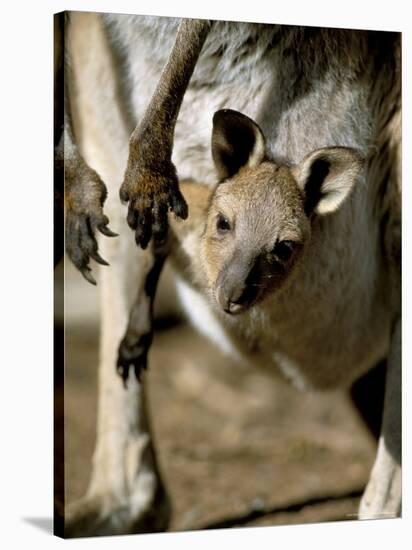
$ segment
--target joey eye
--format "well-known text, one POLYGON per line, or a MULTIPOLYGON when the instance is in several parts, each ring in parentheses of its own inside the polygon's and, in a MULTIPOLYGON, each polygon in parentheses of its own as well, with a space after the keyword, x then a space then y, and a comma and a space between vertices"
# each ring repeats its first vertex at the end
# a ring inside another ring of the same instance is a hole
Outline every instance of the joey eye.
POLYGON ((294 250, 294 241, 283 240, 285 241, 279 241, 275 246, 272 253, 282 262, 287 262, 291 257, 294 250))
POLYGON ((219 214, 217 219, 216 226, 217 229, 219 233, 226 233, 230 231, 231 230, 231 226, 227 218, 225 217, 221 214, 219 214))

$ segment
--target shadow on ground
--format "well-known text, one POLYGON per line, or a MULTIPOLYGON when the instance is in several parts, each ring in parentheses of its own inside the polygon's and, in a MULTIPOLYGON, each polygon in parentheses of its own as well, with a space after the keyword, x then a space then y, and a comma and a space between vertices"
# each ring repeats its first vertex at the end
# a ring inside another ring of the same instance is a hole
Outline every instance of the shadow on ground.
POLYGON ((53 518, 47 518, 43 517, 41 518, 23 518, 25 522, 51 535, 53 532, 53 518))

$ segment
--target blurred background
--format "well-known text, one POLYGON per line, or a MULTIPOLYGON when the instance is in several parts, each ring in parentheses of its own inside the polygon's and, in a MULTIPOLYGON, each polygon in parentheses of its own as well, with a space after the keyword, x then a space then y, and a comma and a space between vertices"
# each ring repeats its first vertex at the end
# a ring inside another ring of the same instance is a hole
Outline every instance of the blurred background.
MULTIPOLYGON (((355 519, 360 495, 365 484, 374 458, 375 442, 361 421, 348 396, 344 392, 322 393, 302 393, 258 371, 246 370, 230 361, 179 317, 168 269, 161 280, 156 306, 156 329, 146 377, 150 413, 161 470, 173 504, 171 530, 182 530, 246 525, 270 525, 355 519)), ((65 406, 58 414, 65 416, 65 447, 61 462, 61 473, 64 465, 66 504, 82 496, 87 488, 95 439, 98 355, 98 289, 87 283, 67 260, 63 287, 63 277, 57 277, 55 302, 65 299, 65 406)), ((62 262, 56 272, 62 274, 62 262)))

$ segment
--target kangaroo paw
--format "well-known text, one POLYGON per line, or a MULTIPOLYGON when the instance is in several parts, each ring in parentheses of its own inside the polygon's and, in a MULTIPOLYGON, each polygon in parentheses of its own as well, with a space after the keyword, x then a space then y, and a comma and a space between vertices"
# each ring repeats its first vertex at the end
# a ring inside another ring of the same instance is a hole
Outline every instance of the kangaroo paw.
POLYGON ((119 347, 117 363, 117 372, 122 378, 126 388, 130 369, 133 368, 138 381, 140 381, 142 372, 147 368, 147 356, 153 337, 153 333, 149 332, 140 336, 138 339, 130 339, 126 334, 119 347))
POLYGON ((106 187, 96 172, 88 167, 81 158, 65 162, 65 203, 66 221, 65 228, 66 250, 69 257, 88 282, 96 284, 89 265, 91 259, 102 265, 109 265, 99 254, 96 236, 97 231, 108 237, 118 236, 108 228, 109 219, 103 214, 103 205, 107 195, 106 187))

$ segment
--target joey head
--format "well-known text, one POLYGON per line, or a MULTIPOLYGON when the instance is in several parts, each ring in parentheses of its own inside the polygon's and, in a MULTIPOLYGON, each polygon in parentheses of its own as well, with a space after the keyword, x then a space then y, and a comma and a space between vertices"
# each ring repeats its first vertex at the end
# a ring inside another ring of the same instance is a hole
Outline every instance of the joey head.
POLYGON ((267 156, 264 136, 257 124, 243 114, 230 110, 222 110, 215 113, 213 122, 212 153, 220 182, 212 198, 208 212, 205 232, 202 239, 202 265, 206 275, 207 285, 218 305, 228 314, 237 314, 243 312, 281 287, 293 273, 311 236, 311 226, 315 216, 330 215, 340 208, 349 195, 362 168, 363 162, 358 152, 353 149, 341 147, 331 147, 315 150, 294 166, 280 164, 267 156))

